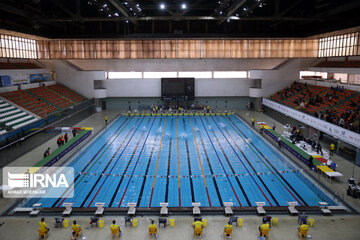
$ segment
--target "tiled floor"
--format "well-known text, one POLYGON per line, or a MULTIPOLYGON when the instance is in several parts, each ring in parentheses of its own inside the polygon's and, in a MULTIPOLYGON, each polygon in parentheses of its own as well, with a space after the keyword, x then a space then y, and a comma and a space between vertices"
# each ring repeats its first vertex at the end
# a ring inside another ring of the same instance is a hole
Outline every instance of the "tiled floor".
MULTIPOLYGON (((309 232, 313 239, 359 239, 360 231, 358 227, 360 224, 360 215, 355 215, 331 216, 327 217, 315 215, 310 217, 315 219, 315 225, 309 232)), ((138 228, 124 227, 124 218, 119 216, 115 217, 104 217, 105 223, 105 228, 90 228, 89 223, 89 217, 81 216, 77 217, 71 217, 70 221, 76 219, 84 229, 84 237, 89 240, 102 239, 110 239, 110 234, 109 227, 113 219, 117 220, 122 229, 123 235, 120 239, 148 239, 147 228, 151 219, 157 219, 157 216, 151 217, 138 217, 139 223, 138 228)), ((37 231, 39 218, 19 217, 0 217, 0 223, 5 222, 0 228, 0 239, 37 239, 37 231)), ((339 165, 338 170, 344 174, 344 177, 331 182, 324 177, 313 174, 317 180, 321 182, 333 190, 334 192, 343 194, 345 199, 353 206, 360 209, 360 199, 355 199, 346 196, 346 179, 352 175, 353 166, 354 165, 336 155, 333 159, 339 165)), ((172 216, 176 222, 174 228, 167 227, 159 229, 159 235, 160 239, 169 239, 173 240, 182 239, 193 239, 191 224, 193 219, 189 216, 172 216)), ((279 226, 271 228, 270 235, 270 239, 274 240, 279 239, 289 240, 294 239, 299 239, 297 235, 297 217, 283 216, 277 216, 279 219, 279 226)), ((258 228, 262 218, 255 216, 241 216, 244 220, 244 224, 242 227, 234 228, 233 239, 259 239, 258 234, 258 228)), ((36 148, 13 162, 10 166, 18 166, 31 165, 38 161, 44 151, 48 146, 56 148, 56 137, 48 142, 36 148)), ((204 230, 204 239, 221 239, 221 234, 228 218, 220 216, 205 216, 208 220, 208 225, 204 230)), ((94 127, 95 134, 102 130, 104 126, 104 113, 97 113, 76 125, 76 126, 89 127, 94 127)), ((67 228, 57 229, 53 227, 54 217, 45 217, 50 229, 50 234, 48 239, 70 239, 71 235, 71 229, 67 228)), ((264 121, 270 123, 276 122, 264 114, 254 112, 240 111, 239 115, 249 122, 252 115, 254 115, 257 121, 264 121)), ((8 199, 0 198, 0 211, 6 208, 12 201, 8 199)), ((117 116, 120 112, 112 111, 108 111, 109 122, 117 116)), ((360 177, 360 168, 355 166, 355 177, 360 177)), ((280 123, 276 123, 278 132, 282 132, 282 128, 280 123)))

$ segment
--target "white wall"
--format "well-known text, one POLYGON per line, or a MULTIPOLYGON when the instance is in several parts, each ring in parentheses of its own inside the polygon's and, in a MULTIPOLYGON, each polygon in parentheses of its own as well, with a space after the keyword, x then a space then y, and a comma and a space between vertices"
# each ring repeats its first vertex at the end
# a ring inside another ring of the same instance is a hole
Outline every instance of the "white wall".
MULTIPOLYGON (((107 79, 103 81, 102 87, 106 88, 108 97, 161 97, 161 79, 107 79)), ((249 96, 249 89, 253 84, 253 79, 195 79, 195 97, 206 97, 225 96, 229 97, 238 96, 249 96)))
POLYGON ((287 86, 288 86, 294 81, 299 79, 299 70, 306 70, 308 66, 310 66, 314 61, 314 59, 295 59, 287 65, 282 68, 278 70, 251 70, 250 73, 251 78, 258 79, 262 79, 262 84, 261 88, 263 89, 263 97, 267 97, 273 94, 287 86))
POLYGON ((57 76, 57 82, 66 86, 72 89, 87 98, 94 98, 94 80, 105 80, 105 71, 77 71, 68 66, 61 62, 57 61, 55 63, 55 68, 57 76))

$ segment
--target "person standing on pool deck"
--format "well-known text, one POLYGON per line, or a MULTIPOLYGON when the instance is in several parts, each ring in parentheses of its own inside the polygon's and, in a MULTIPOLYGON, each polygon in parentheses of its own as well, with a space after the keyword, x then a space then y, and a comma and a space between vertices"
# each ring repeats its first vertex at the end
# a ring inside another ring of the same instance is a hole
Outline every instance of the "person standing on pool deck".
POLYGON ((319 153, 320 151, 321 155, 323 155, 322 148, 322 147, 319 141, 317 144, 317 153, 319 153))
POLYGON ((279 147, 280 149, 281 147, 281 142, 282 140, 280 134, 277 140, 279 147))
POLYGON ((331 143, 330 148, 330 155, 334 155, 335 145, 334 143, 331 143))
POLYGON ((252 115, 251 122, 253 127, 254 127, 255 121, 254 115, 253 117, 252 115))
POLYGON ((107 124, 108 118, 106 114, 105 117, 105 123, 107 127, 107 124))

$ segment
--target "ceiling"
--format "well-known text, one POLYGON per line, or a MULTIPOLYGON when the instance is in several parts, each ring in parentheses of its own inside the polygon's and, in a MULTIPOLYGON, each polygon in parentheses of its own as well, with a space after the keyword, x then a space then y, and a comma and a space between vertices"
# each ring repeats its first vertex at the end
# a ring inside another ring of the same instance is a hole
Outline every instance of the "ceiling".
POLYGON ((360 0, 354 0, 159 0, 68 0, 0 0, 0 28, 38 35, 51 38, 221 38, 242 37, 246 38, 261 37, 306 37, 327 32, 358 26, 360 22, 360 0))

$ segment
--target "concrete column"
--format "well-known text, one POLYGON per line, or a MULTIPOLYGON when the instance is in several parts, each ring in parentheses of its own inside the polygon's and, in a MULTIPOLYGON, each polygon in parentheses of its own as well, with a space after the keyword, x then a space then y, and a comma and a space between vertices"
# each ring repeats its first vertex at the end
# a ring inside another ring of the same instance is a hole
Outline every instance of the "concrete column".
POLYGON ((356 151, 355 164, 358 166, 360 166, 360 148, 357 148, 356 151))

